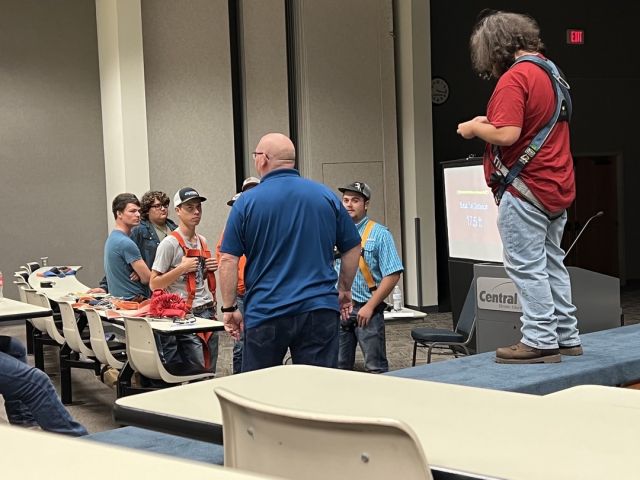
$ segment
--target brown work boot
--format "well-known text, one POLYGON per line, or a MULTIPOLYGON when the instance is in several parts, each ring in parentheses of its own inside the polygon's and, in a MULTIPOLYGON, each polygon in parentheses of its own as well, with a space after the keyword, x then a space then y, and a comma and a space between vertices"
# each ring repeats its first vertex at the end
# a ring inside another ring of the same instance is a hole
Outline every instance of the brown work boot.
POLYGON ((581 345, 578 345, 574 346, 564 346, 566 347, 561 346, 559 347, 559 351, 561 355, 574 356, 579 356, 583 354, 583 349, 581 345))
POLYGON ((520 342, 516 344, 508 347, 501 347, 496 350, 496 363, 515 364, 552 363, 557 363, 561 361, 561 356, 558 348, 552 349, 540 349, 528 346, 520 342))

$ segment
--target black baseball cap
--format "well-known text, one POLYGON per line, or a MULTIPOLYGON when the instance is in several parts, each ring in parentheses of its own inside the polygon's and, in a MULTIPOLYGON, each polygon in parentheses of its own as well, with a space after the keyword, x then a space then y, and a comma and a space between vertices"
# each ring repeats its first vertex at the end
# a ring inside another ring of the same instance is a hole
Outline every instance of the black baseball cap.
POLYGON ((347 191, 358 193, 362 195, 366 200, 370 200, 371 196, 371 189, 365 182, 356 181, 342 187, 339 187, 338 190, 343 193, 347 191))
POLYGON ((199 200, 202 202, 206 201, 207 199, 199 194, 194 188, 190 187, 184 187, 177 192, 174 197, 174 207, 177 207, 186 202, 195 199, 199 200))

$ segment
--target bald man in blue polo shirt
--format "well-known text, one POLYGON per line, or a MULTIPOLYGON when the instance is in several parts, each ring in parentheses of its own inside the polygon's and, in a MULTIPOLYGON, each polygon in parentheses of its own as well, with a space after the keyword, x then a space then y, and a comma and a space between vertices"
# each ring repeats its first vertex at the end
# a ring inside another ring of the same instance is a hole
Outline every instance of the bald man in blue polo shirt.
POLYGON ((295 167, 295 149, 290 139, 282 134, 273 133, 263 136, 253 154, 256 170, 261 178, 261 184, 242 194, 235 202, 226 225, 219 268, 225 329, 237 340, 244 329, 242 372, 250 371, 281 364, 289 348, 294 363, 336 368, 338 361, 340 317, 346 318, 352 309, 351 287, 357 268, 360 251, 360 237, 354 223, 334 193, 324 185, 301 177, 295 167), (238 260, 246 254, 244 316, 238 311, 236 301, 238 260), (333 268, 334 245, 342 254, 342 266, 338 275, 333 268))

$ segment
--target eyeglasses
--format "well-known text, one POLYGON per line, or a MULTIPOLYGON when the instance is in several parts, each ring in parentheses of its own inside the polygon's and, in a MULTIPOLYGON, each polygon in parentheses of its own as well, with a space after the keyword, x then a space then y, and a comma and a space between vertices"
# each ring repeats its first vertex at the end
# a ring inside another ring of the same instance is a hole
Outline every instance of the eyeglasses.
POLYGON ((252 152, 253 161, 254 160, 255 160, 257 156, 265 154, 263 153, 265 152, 261 152, 255 151, 256 152, 252 152))
POLYGON ((169 205, 169 203, 165 203, 167 204, 155 204, 150 207, 150 208, 161 209, 168 209, 169 205))

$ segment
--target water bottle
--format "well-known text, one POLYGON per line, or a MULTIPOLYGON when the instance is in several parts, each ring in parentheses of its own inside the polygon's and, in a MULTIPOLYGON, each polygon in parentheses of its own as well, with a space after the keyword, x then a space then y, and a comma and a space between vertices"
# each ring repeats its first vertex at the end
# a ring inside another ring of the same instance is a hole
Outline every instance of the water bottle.
POLYGON ((403 307, 402 294, 400 287, 396 285, 393 290, 392 294, 393 304, 393 310, 397 312, 402 310, 403 307))
POLYGON ((2 272, 0 270, 0 300, 3 299, 3 282, 4 284, 3 276, 2 272))

